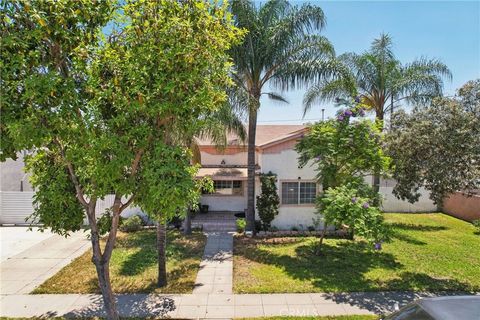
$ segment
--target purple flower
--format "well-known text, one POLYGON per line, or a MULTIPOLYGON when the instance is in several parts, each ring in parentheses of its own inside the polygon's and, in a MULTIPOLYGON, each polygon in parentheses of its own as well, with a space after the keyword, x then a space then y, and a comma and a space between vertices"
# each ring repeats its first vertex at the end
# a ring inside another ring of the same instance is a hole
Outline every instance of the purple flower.
POLYGON ((356 203, 357 202, 357 198, 356 197, 352 197, 354 198, 351 198, 352 203, 356 203))
POLYGON ((344 115, 348 116, 352 116, 353 112, 350 110, 348 109, 344 111, 344 115))
POLYGON ((355 102, 358 103, 360 103, 360 97, 358 96, 355 97, 355 102))
POLYGON ((370 203, 366 202, 364 203, 363 203, 362 207, 365 209, 369 208, 369 204, 370 203))
POLYGON ((343 121, 344 120, 344 116, 343 115, 339 115, 337 118, 338 121, 343 121))
POLYGON ((314 158, 317 160, 320 160, 321 158, 322 157, 318 156, 314 158))
POLYGON ((375 250, 381 250, 382 248, 382 244, 380 242, 376 242, 374 245, 375 250))
POLYGON ((359 109, 359 111, 358 112, 360 116, 364 116, 365 114, 365 113, 364 109, 359 109))

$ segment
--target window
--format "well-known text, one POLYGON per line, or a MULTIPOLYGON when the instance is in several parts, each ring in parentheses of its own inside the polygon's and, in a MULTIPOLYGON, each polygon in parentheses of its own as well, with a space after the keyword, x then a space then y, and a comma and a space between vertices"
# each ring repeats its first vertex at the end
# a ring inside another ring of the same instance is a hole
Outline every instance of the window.
POLYGON ((211 194, 218 195, 243 195, 243 182, 239 180, 215 180, 213 181, 214 187, 214 192, 211 194))
POLYGON ((316 182, 282 182, 282 204, 312 204, 315 202, 316 192, 316 182))

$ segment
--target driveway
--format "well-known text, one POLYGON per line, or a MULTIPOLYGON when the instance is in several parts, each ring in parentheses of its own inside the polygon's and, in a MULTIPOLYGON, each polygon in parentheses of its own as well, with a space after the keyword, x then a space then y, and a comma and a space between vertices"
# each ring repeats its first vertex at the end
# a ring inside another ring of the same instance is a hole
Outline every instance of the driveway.
POLYGON ((28 227, 0 227, 1 251, 0 274, 0 292, 2 295, 7 294, 24 294, 29 293, 35 288, 60 270, 74 259, 84 253, 89 247, 89 243, 84 232, 76 232, 67 238, 45 231, 44 233, 40 232, 36 228, 32 231, 28 231, 28 227))

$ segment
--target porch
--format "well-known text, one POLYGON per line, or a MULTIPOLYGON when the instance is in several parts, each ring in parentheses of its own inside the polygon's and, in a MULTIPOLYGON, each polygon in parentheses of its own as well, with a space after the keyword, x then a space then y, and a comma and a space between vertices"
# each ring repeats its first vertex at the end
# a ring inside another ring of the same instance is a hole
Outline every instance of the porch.
POLYGON ((192 220, 192 228, 202 228, 204 232, 225 232, 236 231, 236 222, 237 217, 235 215, 243 214, 243 212, 237 211, 210 211, 205 213, 198 212, 192 220))

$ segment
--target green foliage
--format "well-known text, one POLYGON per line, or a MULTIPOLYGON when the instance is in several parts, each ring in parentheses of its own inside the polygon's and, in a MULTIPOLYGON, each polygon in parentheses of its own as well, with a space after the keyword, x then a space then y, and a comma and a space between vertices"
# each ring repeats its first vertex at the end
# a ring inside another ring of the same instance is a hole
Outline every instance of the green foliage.
POLYGON ((0 51, 0 85, 0 102, 2 118, 0 128, 0 160, 3 161, 7 158, 16 158, 17 150, 28 149, 42 144, 43 139, 52 139, 51 132, 48 127, 66 125, 67 119, 73 115, 74 111, 86 107, 84 96, 85 91, 84 72, 91 48, 98 45, 100 31, 112 17, 116 0, 96 1, 79 1, 75 0, 53 1, 32 0, 34 1, 14 0, 0 3, 1 16, 0 21, 1 38, 0 51))
POLYGON ((236 220, 236 228, 238 233, 243 233, 245 230, 246 225, 246 221, 245 218, 240 218, 236 220))
POLYGON ((121 230, 125 232, 134 232, 138 231, 142 229, 143 223, 142 219, 137 215, 132 215, 134 216, 128 217, 129 218, 123 220, 120 226, 120 230, 121 230))
MULTIPOLYGON (((388 240, 388 230, 384 223, 383 213, 378 208, 373 206, 374 199, 365 196, 365 192, 356 188, 351 185, 345 185, 333 188, 329 188, 321 198, 317 198, 317 206, 318 212, 322 214, 326 225, 332 225, 338 228, 346 228, 350 234, 359 236, 372 243, 379 243, 388 240)), ((363 190, 369 187, 364 185, 363 190)))
POLYGON ((153 219, 164 223, 170 220, 179 213, 184 214, 188 208, 197 204, 200 196, 200 191, 203 185, 201 181, 196 181, 195 176, 198 170, 198 166, 191 166, 191 156, 188 150, 182 147, 174 147, 157 143, 152 151, 144 156, 143 166, 140 172, 141 185, 138 190, 135 202, 153 219))
POLYGON ((476 228, 477 230, 477 234, 479 234, 480 236, 480 219, 475 219, 477 220, 473 220, 472 223, 476 228))
POLYGON ((279 213, 279 209, 278 209, 280 201, 277 190, 276 184, 277 180, 276 175, 271 172, 260 175, 261 187, 261 194, 257 198, 256 206, 262 223, 263 230, 268 230, 271 224, 275 217, 279 213))
POLYGON ((347 53, 340 55, 337 59, 338 69, 342 71, 335 77, 323 78, 308 89, 304 97, 305 113, 315 104, 334 101, 339 98, 349 98, 355 96, 362 102, 366 109, 374 111, 377 119, 383 120, 386 113, 398 107, 400 102, 423 103, 442 95, 443 79, 451 79, 452 75, 447 66, 438 60, 422 58, 407 64, 403 64, 398 60, 393 51, 393 43, 391 37, 387 34, 382 34, 373 41, 369 50, 361 54, 347 53))
POLYGON ((296 149, 300 155, 298 163, 302 166, 309 164, 316 166, 317 177, 324 190, 333 187, 339 186, 351 181, 360 179, 363 175, 375 172, 386 173, 391 159, 385 155, 382 148, 382 141, 381 124, 375 123, 369 120, 350 121, 350 117, 340 119, 324 121, 314 124, 304 138, 297 144, 296 149))
POLYGON ((41 224, 40 228, 45 229, 49 228, 54 232, 66 236, 72 231, 76 231, 82 228, 84 218, 86 217, 83 209, 75 196, 75 188, 60 157, 46 150, 41 150, 36 154, 26 158, 26 169, 30 172, 32 177, 30 181, 36 191, 33 200, 34 212, 28 219, 33 222, 41 224))
POLYGON ((402 112, 395 113, 392 122, 392 128, 387 137, 387 152, 393 160, 393 177, 398 181, 393 192, 398 198, 412 202, 417 201, 420 195, 418 191, 422 186, 430 191, 430 197, 436 204, 441 204, 444 197, 457 190, 474 190, 480 188, 480 79, 469 82, 461 88, 455 98, 440 98, 435 100, 428 107, 417 107, 409 114, 402 112))

